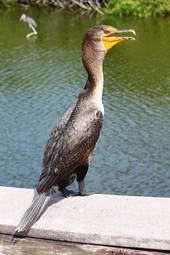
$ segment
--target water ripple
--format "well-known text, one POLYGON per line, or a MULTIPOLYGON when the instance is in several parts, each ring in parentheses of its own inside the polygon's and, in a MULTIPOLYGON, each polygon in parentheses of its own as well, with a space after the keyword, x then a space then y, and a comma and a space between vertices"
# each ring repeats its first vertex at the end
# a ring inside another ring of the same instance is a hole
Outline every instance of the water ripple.
MULTIPOLYGON (((117 47, 105 58, 105 83, 104 92, 105 118, 104 125, 94 158, 87 176, 87 190, 97 192, 121 194, 155 196, 170 196, 170 103, 169 99, 170 91, 170 78, 169 74, 170 58, 166 53, 170 51, 169 45, 157 41, 167 29, 165 21, 159 20, 163 23, 155 36, 151 28, 146 44, 143 34, 143 25, 139 22, 135 23, 137 28, 139 39, 133 44, 125 44, 117 47), (155 42, 151 47, 151 40, 155 42), (157 47, 161 44, 165 47, 157 47)), ((86 77, 80 58, 80 44, 82 36, 87 27, 97 21, 93 20, 79 20, 82 22, 68 24, 74 18, 63 14, 47 13, 44 17, 41 13, 31 10, 39 23, 40 35, 37 41, 25 41, 25 27, 18 27, 15 15, 10 12, 2 19, 2 24, 7 26, 0 43, 0 129, 0 185, 24 187, 34 187, 41 168, 43 149, 49 134, 56 121, 84 85, 86 77), (11 25, 15 35, 13 39, 11 39, 11 25), (64 32, 61 27, 67 27, 68 31, 64 32), (50 28, 46 25, 50 23, 50 28)), ((123 28, 129 24, 122 24, 123 28)), ((153 22, 148 20, 150 26, 153 22)), ((20 9, 17 14, 20 16, 20 9)), ((163 37, 164 42, 167 39, 163 37)))

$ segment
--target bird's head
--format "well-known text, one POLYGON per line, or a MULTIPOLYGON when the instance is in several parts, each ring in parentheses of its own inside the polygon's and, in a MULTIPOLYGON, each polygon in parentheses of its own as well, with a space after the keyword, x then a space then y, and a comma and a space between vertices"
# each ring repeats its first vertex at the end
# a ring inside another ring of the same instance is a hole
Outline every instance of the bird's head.
POLYGON ((127 29, 121 30, 108 25, 99 25, 91 28, 89 30, 85 35, 83 40, 82 47, 82 60, 85 68, 90 77, 96 77, 99 72, 99 68, 101 68, 103 60, 105 55, 108 51, 110 49, 117 44, 124 41, 131 40, 135 40, 135 37, 126 36, 124 35, 131 32, 134 36, 136 32, 132 29, 127 29))
POLYGON ((20 18, 20 21, 25 21, 26 19, 26 15, 24 14, 22 14, 20 18))
POLYGON ((95 50, 98 51, 102 51, 106 53, 108 50, 117 44, 124 41, 131 40, 135 40, 135 38, 136 37, 130 36, 125 36, 125 34, 130 33, 131 33, 135 36, 136 34, 134 30, 132 29, 125 29, 121 30, 111 26, 107 25, 100 25, 92 27, 87 33, 86 33, 83 41, 83 45, 87 44, 89 46, 95 50))

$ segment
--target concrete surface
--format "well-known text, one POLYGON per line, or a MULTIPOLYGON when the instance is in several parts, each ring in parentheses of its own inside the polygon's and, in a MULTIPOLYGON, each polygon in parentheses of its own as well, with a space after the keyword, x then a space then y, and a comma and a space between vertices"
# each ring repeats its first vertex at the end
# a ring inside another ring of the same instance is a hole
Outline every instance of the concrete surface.
POLYGON ((124 248, 120 248, 105 246, 96 245, 82 244, 66 242, 55 241, 40 239, 32 238, 28 238, 18 239, 13 241, 10 235, 0 234, 0 254, 3 255, 166 255, 170 253, 168 253, 157 251, 148 251, 133 249, 124 248))
MULTIPOLYGON (((170 198, 131 197, 127 196, 119 196, 95 194, 84 197, 71 197, 64 200, 58 192, 53 199, 53 203, 46 211, 39 220, 32 228, 28 234, 29 237, 43 238, 47 239, 83 243, 92 244, 107 245, 123 247, 139 248, 159 250, 170 250, 170 198)), ((13 234, 14 229, 17 225, 22 215, 30 204, 33 196, 33 190, 27 189, 0 187, 0 233, 7 234, 13 234)))

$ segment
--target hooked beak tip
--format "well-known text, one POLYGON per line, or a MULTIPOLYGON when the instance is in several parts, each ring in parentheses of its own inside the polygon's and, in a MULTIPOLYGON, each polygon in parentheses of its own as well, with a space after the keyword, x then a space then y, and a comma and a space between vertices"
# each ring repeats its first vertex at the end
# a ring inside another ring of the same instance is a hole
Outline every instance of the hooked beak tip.
POLYGON ((129 32, 133 33, 134 36, 136 36, 136 34, 135 30, 131 29, 130 28, 129 32))
MULTIPOLYGON (((136 35, 136 33, 134 29, 127 29, 123 30, 118 30, 118 33, 132 33, 135 37, 136 35)), ((121 37, 127 40, 136 40, 136 38, 132 36, 129 36, 125 37, 121 37)))
POLYGON ((134 29, 125 29, 121 30, 117 30, 117 33, 132 33, 135 37, 136 35, 136 33, 134 29))

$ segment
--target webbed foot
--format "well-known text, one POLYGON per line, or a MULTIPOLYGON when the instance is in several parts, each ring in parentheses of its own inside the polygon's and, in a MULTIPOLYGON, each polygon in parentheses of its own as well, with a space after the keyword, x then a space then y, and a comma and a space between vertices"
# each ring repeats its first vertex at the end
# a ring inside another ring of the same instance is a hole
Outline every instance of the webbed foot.
POLYGON ((82 192, 77 192, 72 196, 88 196, 92 194, 90 193, 85 193, 87 192, 80 193, 82 192))
POLYGON ((65 189, 62 191, 61 190, 62 195, 66 198, 70 197, 75 195, 75 192, 71 190, 65 189))

